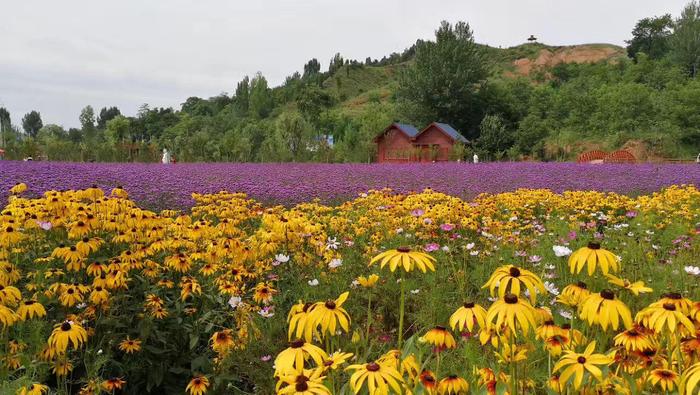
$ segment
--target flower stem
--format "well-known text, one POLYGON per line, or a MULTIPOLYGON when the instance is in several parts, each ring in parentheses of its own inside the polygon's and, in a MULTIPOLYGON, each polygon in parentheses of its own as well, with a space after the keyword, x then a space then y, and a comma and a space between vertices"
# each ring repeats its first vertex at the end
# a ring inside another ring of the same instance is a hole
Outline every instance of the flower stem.
POLYGON ((403 338, 404 313, 405 303, 405 290, 403 278, 400 278, 400 296, 399 317, 398 340, 398 348, 400 352, 402 350, 403 338))
POLYGON ((371 291, 368 297, 367 312, 367 313, 366 334, 365 332, 366 348, 369 349, 370 342, 369 337, 371 322, 371 291))

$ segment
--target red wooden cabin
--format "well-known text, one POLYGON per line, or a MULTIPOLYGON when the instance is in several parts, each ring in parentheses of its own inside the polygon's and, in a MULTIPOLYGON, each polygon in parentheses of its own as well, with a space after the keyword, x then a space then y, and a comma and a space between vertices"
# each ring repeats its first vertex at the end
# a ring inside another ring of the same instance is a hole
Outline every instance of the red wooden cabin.
POLYGON ((397 123, 392 123, 379 135, 374 140, 377 144, 377 162, 385 163, 428 162, 449 160, 450 151, 456 142, 467 144, 468 142, 462 135, 448 124, 433 122, 420 132, 412 125, 397 123))

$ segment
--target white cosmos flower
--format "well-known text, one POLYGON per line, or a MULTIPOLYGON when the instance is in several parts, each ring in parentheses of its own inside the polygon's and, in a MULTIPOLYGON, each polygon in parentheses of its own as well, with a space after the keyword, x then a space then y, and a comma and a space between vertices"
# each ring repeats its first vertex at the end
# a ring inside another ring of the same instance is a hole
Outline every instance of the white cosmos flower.
POLYGON ((416 295, 414 294, 418 294, 420 291, 420 289, 414 289, 416 290, 411 290, 410 293, 416 295))
POLYGON ((330 269, 334 269, 343 265, 343 260, 338 258, 334 258, 329 262, 328 266, 330 269))
POLYGON ((559 315, 568 320, 570 320, 573 318, 573 314, 570 312, 563 310, 559 310, 559 315))
POLYGON ((337 238, 332 238, 329 236, 327 240, 326 247, 326 249, 330 249, 335 250, 340 246, 340 244, 337 240, 337 238))
POLYGON ((242 298, 238 296, 233 296, 229 299, 228 304, 232 307, 230 308, 236 309, 241 302, 242 300, 242 298))
POLYGON ((696 276, 700 275, 700 267, 694 266, 685 266, 684 269, 686 273, 692 275, 696 275, 696 276))
POLYGON ((466 246, 466 248, 470 250, 474 248, 475 244, 476 243, 468 243, 466 246))
POLYGON ((290 259, 290 257, 286 255, 282 254, 277 254, 275 257, 275 261, 281 263, 279 264, 288 262, 290 259))
POLYGON ((307 281, 308 285, 313 286, 317 286, 319 285, 319 281, 316 279, 312 279, 312 280, 307 281))
POLYGON ((551 294, 557 296, 561 293, 554 283, 547 281, 545 281, 544 284, 546 290, 551 294))
POLYGON ((554 252, 557 257, 562 257, 569 256, 572 252, 572 250, 565 246, 554 245, 553 248, 552 246, 554 252))
POLYGON ((479 252, 478 250, 473 250, 475 251, 471 251, 470 254, 472 256, 476 256, 480 253, 479 252))

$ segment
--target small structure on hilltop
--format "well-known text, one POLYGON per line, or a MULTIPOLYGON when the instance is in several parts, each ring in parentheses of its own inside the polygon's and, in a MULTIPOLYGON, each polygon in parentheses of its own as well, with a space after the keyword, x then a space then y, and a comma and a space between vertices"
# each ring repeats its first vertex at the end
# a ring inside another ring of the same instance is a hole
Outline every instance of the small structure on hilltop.
POLYGON ((537 39, 534 35, 530 35, 530 36, 527 40, 528 42, 533 43, 537 41, 537 39))
POLYGON ((383 130, 374 140, 377 145, 377 162, 384 163, 426 162, 443 161, 448 161, 453 147, 457 143, 468 144, 468 140, 450 125, 442 123, 434 122, 420 131, 412 125, 394 122, 383 130))

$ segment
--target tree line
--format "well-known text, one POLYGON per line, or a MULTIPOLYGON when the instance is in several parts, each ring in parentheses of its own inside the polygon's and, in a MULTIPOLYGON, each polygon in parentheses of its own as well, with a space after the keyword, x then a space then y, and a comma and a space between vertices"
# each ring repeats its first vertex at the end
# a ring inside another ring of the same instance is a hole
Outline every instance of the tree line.
MULTIPOLYGON (((79 115, 81 128, 66 129, 54 124, 44 124, 37 110, 23 115, 20 126, 13 124, 8 110, 0 108, 0 131, 6 158, 17 159, 28 157, 75 161, 157 161, 163 148, 168 148, 179 161, 213 161, 260 162, 283 161, 370 162, 375 156, 374 136, 395 119, 423 126, 435 120, 450 123, 472 143, 459 151, 460 156, 474 153, 493 160, 529 157, 547 160, 569 159, 589 142, 617 148, 629 140, 638 140, 667 157, 685 157, 700 149, 700 83, 697 79, 700 66, 700 1, 693 0, 674 19, 670 14, 641 19, 636 25, 626 46, 628 58, 594 64, 561 64, 549 69, 537 69, 526 77, 505 76, 503 65, 494 60, 493 50, 475 43, 471 27, 465 22, 441 24, 430 41, 419 40, 407 50, 380 59, 350 60, 336 53, 325 72, 317 59, 312 59, 277 87, 271 87, 261 73, 238 81, 232 93, 207 98, 189 97, 179 109, 142 106, 135 116, 126 116, 116 107, 104 107, 98 112, 88 104, 79 115), (364 92, 355 98, 345 96, 341 85, 373 68, 392 68, 396 73, 384 88, 364 92)), ((538 44, 525 44, 536 50, 538 44)))

